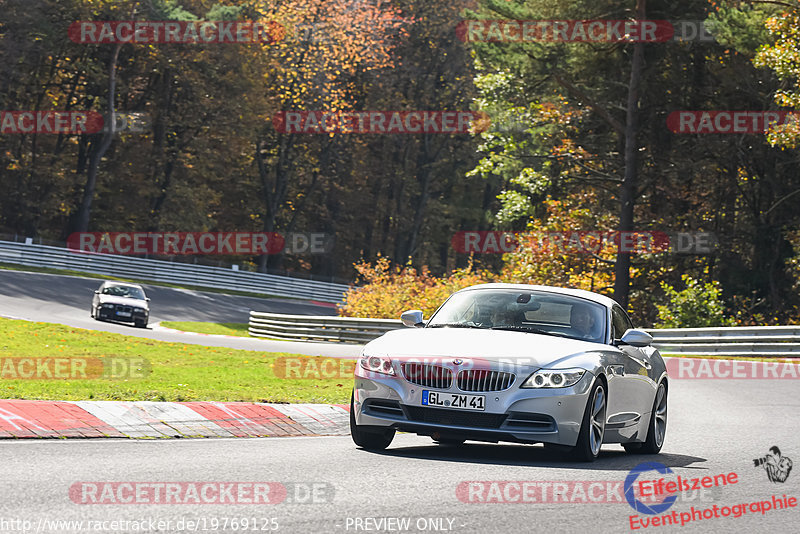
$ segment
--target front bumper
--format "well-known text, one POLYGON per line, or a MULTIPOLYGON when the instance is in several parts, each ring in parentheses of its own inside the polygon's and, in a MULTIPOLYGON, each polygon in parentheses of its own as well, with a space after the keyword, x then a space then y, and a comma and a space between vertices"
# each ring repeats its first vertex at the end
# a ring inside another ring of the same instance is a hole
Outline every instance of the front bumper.
POLYGON ((414 384, 399 376, 384 378, 373 373, 365 373, 357 365, 354 392, 354 414, 358 425, 379 426, 436 437, 451 437, 491 442, 506 441, 526 443, 540 442, 571 446, 576 444, 591 387, 595 378, 588 370, 578 383, 568 388, 537 389, 519 388, 530 373, 518 373, 514 383, 505 391, 460 391, 454 383, 449 389, 437 389, 414 384), (480 411, 422 406, 422 394, 423 390, 485 396, 485 410, 480 411))
POLYGON ((127 322, 131 323, 140 322, 147 322, 149 318, 149 311, 131 307, 118 305, 106 306, 101 305, 96 309, 96 314, 99 319, 122 322, 127 322))

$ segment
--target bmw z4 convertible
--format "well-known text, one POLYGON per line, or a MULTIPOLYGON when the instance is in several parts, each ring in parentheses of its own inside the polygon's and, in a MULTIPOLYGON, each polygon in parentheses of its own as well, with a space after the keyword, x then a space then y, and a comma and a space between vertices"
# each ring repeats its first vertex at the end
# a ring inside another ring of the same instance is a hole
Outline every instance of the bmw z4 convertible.
POLYGON ((429 436, 442 445, 458 445, 466 441, 537 443, 585 462, 597 459, 603 443, 619 443, 630 453, 659 453, 666 433, 668 378, 664 361, 646 331, 634 329, 628 315, 613 299, 587 291, 543 286, 510 284, 485 284, 467 288, 451 295, 426 323, 420 310, 405 311, 400 318, 408 328, 388 332, 365 346, 356 367, 350 414, 351 435, 356 445, 369 450, 381 450, 390 445, 397 430, 429 436))

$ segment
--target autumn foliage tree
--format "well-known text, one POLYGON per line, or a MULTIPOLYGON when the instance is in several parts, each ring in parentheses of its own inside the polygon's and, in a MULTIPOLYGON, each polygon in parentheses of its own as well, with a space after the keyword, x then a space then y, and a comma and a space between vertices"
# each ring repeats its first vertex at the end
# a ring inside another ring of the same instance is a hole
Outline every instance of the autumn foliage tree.
POLYGON ((494 281, 491 273, 475 270, 470 266, 460 269, 445 277, 434 276, 425 268, 418 270, 410 266, 395 266, 387 257, 379 257, 374 263, 362 262, 355 265, 359 278, 359 287, 352 288, 346 295, 346 300, 339 308, 339 315, 357 317, 390 318, 398 318, 401 313, 409 309, 421 309, 427 318, 454 292, 469 286, 494 281))

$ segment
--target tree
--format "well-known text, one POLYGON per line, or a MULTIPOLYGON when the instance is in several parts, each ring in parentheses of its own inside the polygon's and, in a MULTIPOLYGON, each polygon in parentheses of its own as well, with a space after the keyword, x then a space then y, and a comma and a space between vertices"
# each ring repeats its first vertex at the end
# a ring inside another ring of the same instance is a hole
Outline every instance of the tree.
POLYGON ((658 328, 691 328, 733 326, 734 322, 724 314, 724 305, 721 298, 721 289, 719 283, 714 281, 704 283, 685 274, 681 278, 685 288, 679 291, 666 283, 661 282, 661 288, 664 292, 666 297, 666 303, 657 305, 659 315, 658 320, 654 326, 658 328))

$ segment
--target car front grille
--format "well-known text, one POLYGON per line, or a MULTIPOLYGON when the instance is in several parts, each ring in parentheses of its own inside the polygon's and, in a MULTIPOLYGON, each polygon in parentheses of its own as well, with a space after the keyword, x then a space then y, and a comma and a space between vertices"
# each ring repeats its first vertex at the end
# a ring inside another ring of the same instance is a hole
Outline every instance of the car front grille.
POLYGON ((405 405, 404 409, 408 415, 408 419, 414 421, 435 424, 464 427, 477 428, 500 428, 508 414, 500 414, 478 413, 466 411, 429 408, 410 406, 405 405))
POLYGON ((404 378, 411 383, 421 386, 439 389, 448 389, 452 384, 453 378, 453 374, 451 370, 438 365, 412 362, 406 362, 401 365, 404 378))
POLYGON ((457 377, 457 388, 463 391, 478 392, 501 391, 507 389, 515 382, 516 374, 501 371, 479 370, 462 370, 457 377))
POLYGON ((140 319, 144 318, 148 314, 145 309, 128 305, 107 303, 99 306, 97 310, 100 317, 121 321, 131 321, 135 318, 140 319), (125 315, 120 315, 121 313, 125 315))

